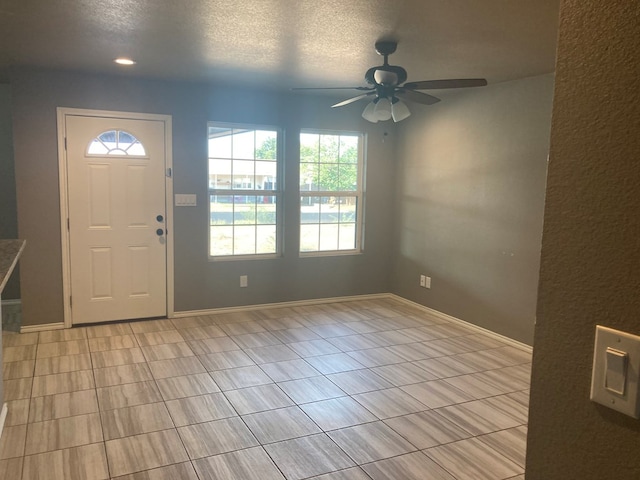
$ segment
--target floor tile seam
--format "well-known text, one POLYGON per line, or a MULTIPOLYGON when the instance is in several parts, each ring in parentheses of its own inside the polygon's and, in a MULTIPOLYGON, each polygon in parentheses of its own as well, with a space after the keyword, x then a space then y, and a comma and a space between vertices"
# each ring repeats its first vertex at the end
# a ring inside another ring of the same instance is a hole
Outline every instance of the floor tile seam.
MULTIPOLYGON (((323 435, 328 438, 334 445, 348 457, 346 458, 352 459, 342 449, 336 444, 330 436, 323 432, 321 433, 310 434, 303 437, 297 437, 292 439, 284 440, 278 442, 274 442, 266 445, 274 445, 278 443, 285 442, 291 440, 308 437, 316 435, 323 435)), ((289 479, 266 448, 261 443, 261 447, 282 475, 284 479, 289 479)), ((306 477, 299 480, 310 479, 316 477, 320 475, 324 475, 324 473, 318 475, 316 474, 306 477)), ((332 473, 331 471, 326 473, 332 473)), ((351 466, 347 468, 352 468, 351 466)))
MULTIPOLYGON (((417 399, 414 398, 416 397, 410 396, 415 400, 422 405, 426 407, 425 409, 414 412, 404 413, 390 416, 386 416, 383 418, 378 417, 377 415, 372 413, 379 421, 383 421, 401 417, 414 414, 432 411, 435 409, 433 409, 417 399)), ((381 390, 376 390, 369 392, 365 392, 362 394, 355 394, 357 395, 361 395, 370 393, 377 392, 384 390, 391 390, 389 389, 379 389, 381 390)), ((352 398, 362 406, 366 409, 366 406, 355 398, 352 398)), ((396 389, 400 389, 400 387, 392 387, 396 389)), ((403 391, 405 393, 409 394, 403 391)))
MULTIPOLYGON (((423 450, 419 449, 409 442, 415 449, 415 450, 410 451, 387 457, 381 458, 376 460, 359 463, 345 452, 350 459, 354 462, 356 466, 364 470, 363 466, 371 465, 378 462, 390 460, 401 457, 406 455, 415 454, 419 454, 426 455, 423 450)), ((332 441, 334 440, 330 437, 329 437, 332 441)), ((313 477, 305 477, 308 478, 314 478, 313 477)), ((352 466, 347 468, 353 468, 352 466)), ((341 447, 336 444, 339 448, 341 447)), ((343 452, 345 451, 341 449, 343 452)), ((449 474, 448 470, 447 471, 449 474)), ((452 475, 453 478, 453 474, 452 475)))
MULTIPOLYGON (((25 432, 23 444, 22 449, 22 455, 14 457, 4 458, 0 460, 7 460, 15 458, 22 458, 23 467, 24 469, 24 461, 26 449, 27 434, 28 430, 28 425, 26 425, 25 428, 25 432)), ((20 426, 22 425, 16 425, 16 427, 20 426)))
MULTIPOLYGON (((423 449, 419 447, 408 438, 400 432, 396 430, 393 426, 388 424, 386 420, 403 417, 409 415, 414 415, 412 414, 407 414, 398 416, 391 417, 382 421, 397 434, 409 443, 415 447, 417 451, 422 451, 439 446, 446 445, 462 440, 475 437, 474 435, 458 426, 458 425, 446 419, 448 422, 466 432, 470 436, 460 439, 455 439, 450 441, 446 441, 437 445, 423 449)), ((415 412, 418 413, 424 413, 422 412, 415 412)), ((443 418, 442 416, 439 417, 443 418)))
MULTIPOLYGON (((287 407, 281 407, 270 409, 265 410, 258 412, 254 412, 247 414, 241 415, 237 410, 237 409, 231 400, 227 397, 226 392, 229 392, 241 390, 245 388, 253 388, 257 386, 238 388, 239 389, 228 390, 225 392, 221 391, 227 401, 231 406, 239 417, 250 415, 257 413, 262 413, 268 411, 281 409, 285 408, 289 408, 296 405, 299 409, 299 405, 274 381, 273 384, 294 404, 287 407)), ((243 421, 249 430, 253 433, 253 432, 243 419, 243 421)), ((256 385, 259 386, 264 386, 262 385, 256 385)), ((264 385, 269 385, 268 383, 264 385)))
POLYGON ((131 406, 120 407, 112 409, 102 410, 99 413, 101 420, 101 425, 103 432, 104 442, 108 441, 135 436, 138 435, 142 435, 161 431, 180 428, 176 426, 174 421, 166 404, 163 400, 159 401, 131 406), (117 410, 123 410, 152 405, 156 405, 157 404, 162 404, 166 410, 167 415, 170 421, 171 421, 172 427, 166 428, 160 428, 153 430, 129 434, 123 435, 116 437, 107 439, 105 433, 105 429, 103 419, 104 414, 108 412, 113 412, 117 410))
POLYGON ((78 413, 71 415, 65 415, 60 417, 52 418, 47 420, 33 421, 30 420, 31 408, 32 408, 31 404, 33 399, 48 397, 50 396, 63 395, 70 393, 85 392, 93 390, 96 395, 96 405, 98 405, 97 390, 94 386, 94 388, 85 389, 68 392, 32 397, 29 400, 29 410, 26 425, 41 423, 69 418, 96 413, 100 414, 100 408, 98 407, 98 411, 94 412, 82 413, 78 413))
MULTIPOLYGON (((447 422, 451 423, 470 435, 466 438, 475 437, 477 436, 477 435, 458 423, 441 413, 440 411, 451 406, 446 406, 448 407, 441 407, 436 409, 432 409, 431 411, 447 422)), ((487 433, 491 433, 493 432, 489 432, 487 433)))
MULTIPOLYGON (((520 467, 524 470, 525 465, 520 464, 517 460, 509 458, 509 457, 493 446, 487 443, 482 437, 485 437, 497 433, 509 430, 516 428, 519 428, 523 425, 519 425, 521 426, 502 429, 497 431, 475 436, 476 439, 481 442, 487 447, 497 452, 501 455, 520 467)), ((526 439, 525 441, 525 450, 526 448, 526 439)), ((526 450, 524 453, 526 454, 526 450)))
MULTIPOLYGON (((481 398, 477 399, 475 398, 473 399, 442 406, 440 407, 431 408, 431 410, 437 410, 450 407, 457 406, 462 406, 467 405, 471 403, 478 402, 482 402, 487 400, 504 396, 509 395, 517 392, 509 392, 505 393, 502 393, 481 398)), ((518 422, 519 419, 513 417, 506 412, 501 410, 501 414, 502 413, 511 417, 518 422)), ((523 392, 525 390, 519 390, 523 392)), ((516 402, 518 401, 513 400, 516 402)))
MULTIPOLYGON (((233 452, 229 452, 210 456, 199 459, 197 460, 203 460, 207 458, 210 458, 228 454, 229 453, 233 453, 251 449, 252 448, 260 448, 267 456, 276 469, 279 471, 282 476, 283 480, 288 479, 280 467, 272 457, 266 449, 263 444, 258 441, 258 446, 248 447, 244 448, 235 450, 233 452)), ((196 469, 196 474, 198 473, 196 469)), ((195 464, 194 469, 195 471, 195 464)), ((252 433, 253 436, 253 432, 252 433)))
MULTIPOLYGON (((176 422, 168 406, 158 382, 159 379, 155 377, 152 370, 150 365, 145 356, 143 350, 143 358, 145 358, 145 364, 151 375, 152 380, 158 393, 161 400, 160 401, 162 402, 170 420, 177 435, 183 445, 183 447, 188 456, 189 456, 181 436, 179 434, 177 428, 176 422)), ((216 387, 220 388, 210 374, 209 376, 216 386, 216 387)), ((167 377, 170 378, 172 377, 167 377)), ((202 366, 202 362, 201 363, 202 366)))
MULTIPOLYGON (((506 394, 499 394, 487 397, 479 398, 481 399, 475 398, 459 402, 455 402, 450 404, 438 406, 439 407, 429 407, 429 410, 433 411, 446 408, 465 405, 470 403, 482 401, 491 398, 498 397, 504 395, 508 395, 506 394)), ((404 392, 410 395, 417 400, 420 401, 420 400, 410 393, 408 392, 404 392)), ((453 387, 456 388, 465 392, 457 387, 453 387)), ((425 402, 420 402, 423 403, 425 402)), ((516 420, 518 419, 513 419, 516 420)))
MULTIPOLYGON (((366 479, 372 479, 372 477, 365 471, 361 468, 361 466, 356 464, 355 466, 352 466, 344 468, 330 472, 328 473, 337 473, 346 471, 354 468, 358 469, 364 474, 366 479)), ((317 478, 328 474, 322 474, 318 475, 313 475, 309 477, 305 477, 299 480, 312 480, 317 479, 317 478)))
MULTIPOLYGON (((285 392, 292 400, 297 406, 307 405, 312 403, 316 403, 322 401, 335 399, 340 398, 348 397, 352 396, 347 393, 341 388, 334 383, 334 384, 339 390, 343 392, 343 394, 335 397, 325 398, 319 400, 315 400, 302 402, 297 402, 290 396, 285 392)), ((320 376, 308 377, 302 379, 292 380, 287 380, 283 382, 275 382, 284 392, 284 389, 278 384, 283 383, 292 382, 300 380, 307 380, 312 378, 327 377, 324 375, 318 375, 320 376)), ((326 379, 330 381, 330 379, 326 379)))
MULTIPOLYGON (((457 386, 452 384, 448 380, 453 378, 457 378, 469 375, 474 375, 478 373, 486 373, 484 372, 475 372, 473 373, 461 374, 443 377, 438 378, 431 380, 425 380, 424 382, 444 381, 451 387, 464 392, 468 394, 468 393, 457 386)), ((504 394, 513 393, 517 391, 523 391, 523 389, 518 389, 513 391, 498 394, 494 395, 489 395, 489 397, 502 395, 504 394)), ((416 365, 424 370, 426 370, 423 366, 416 365)), ((432 374, 428 370, 427 373, 432 374)), ((417 383, 422 383, 421 381, 417 383)), ((487 398, 486 396, 482 398, 487 398)))
MULTIPOLYGON (((354 458, 336 442, 336 441, 328 432, 324 432, 324 433, 338 449, 344 453, 354 464, 356 466, 360 467, 361 465, 357 462, 355 458, 354 458)), ((333 430, 329 430, 332 431, 341 430, 339 429, 335 429, 333 430)), ((370 423, 376 423, 374 422, 367 422, 370 423)), ((342 427, 345 428, 350 428, 348 427, 342 427)))
POLYGON ((24 458, 42 454, 50 453, 60 451, 67 450, 71 449, 85 446, 98 444, 102 444, 106 443, 102 434, 101 439, 96 441, 90 441, 90 442, 53 449, 45 450, 27 454, 26 447, 23 456, 24 458))
MULTIPOLYGON (((240 415, 234 406, 229 399, 225 395, 225 397, 238 416, 257 443, 262 449, 269 457, 276 467, 280 470, 280 469, 276 462, 271 457, 264 447, 266 445, 273 443, 277 443, 279 442, 264 443, 260 441, 249 425, 243 417, 243 415, 240 415)), ((298 407, 307 418, 308 416, 298 405, 298 407)), ((284 472, 281 472, 286 479, 284 472)), ((314 421, 310 417, 309 420, 314 421)), ((293 437, 296 438, 302 438, 300 437, 293 437)), ((249 448, 255 448, 253 447, 246 447, 249 448)), ((282 407, 285 408, 290 408, 288 407, 282 407)))
MULTIPOLYGON (((518 351, 519 352, 524 354, 525 352, 512 345, 502 341, 498 340, 495 341, 500 343, 500 345, 498 346, 486 347, 466 353, 483 352, 487 352, 495 350, 497 350, 509 347, 518 351)), ((531 354, 528 355, 531 356, 531 354)))
MULTIPOLYGON (((326 430, 321 427, 301 406, 325 401, 348 397, 355 401, 370 414, 377 419, 377 416, 371 412, 363 405, 355 399, 347 394, 344 396, 339 397, 335 397, 328 399, 313 401, 312 402, 298 403, 292 398, 278 385, 280 389, 294 404, 294 406, 298 408, 321 432, 326 434, 328 431, 337 430, 337 429, 326 430)), ((302 438, 304 437, 319 434, 318 433, 305 435, 298 437, 293 438, 302 438)), ((343 390, 328 379, 325 375, 321 375, 324 377, 335 386, 341 390, 343 390)), ((277 442, 271 442, 265 444, 279 443, 277 442)), ((245 425, 251 430, 249 426, 248 426, 245 421, 245 425)), ((367 423, 373 423, 374 421, 370 422, 364 422, 367 423)), ((281 407, 284 408, 291 408, 289 407, 281 407)), ((270 410, 276 410, 275 408, 270 410)), ((269 409, 265 411, 270 411, 269 409)), ((346 428, 345 426, 341 428, 346 428)), ((263 446, 262 442, 260 442, 263 446)))
MULTIPOLYGON (((22 474, 21 478, 24 479, 25 471, 25 466, 28 458, 37 456, 42 455, 54 453, 60 451, 68 450, 72 449, 86 446, 102 444, 103 450, 105 454, 105 460, 107 464, 107 470, 109 474, 108 458, 107 460, 105 440, 101 440, 103 441, 81 445, 43 452, 36 453, 28 455, 24 455, 20 458, 22 458, 22 474)), ((111 478, 110 474, 108 478, 111 478)))
MULTIPOLYGON (((132 331, 131 333, 112 335, 97 337, 93 337, 96 339, 101 339, 110 338, 118 336, 128 336, 133 337, 133 341, 137 344, 133 347, 112 348, 108 348, 102 351, 108 351, 121 350, 133 348, 142 348, 136 333, 132 331)), ((99 351, 94 351, 96 352, 91 351, 90 353, 96 353, 101 352, 99 351)))
MULTIPOLYGON (((485 373, 483 372, 477 372, 469 374, 462 374, 453 376, 445 377, 436 380, 441 380, 446 382, 449 386, 459 389, 457 390, 462 390, 461 388, 447 381, 453 378, 458 378, 469 375, 474 375, 478 373, 485 373)), ((520 391, 528 390, 528 386, 527 389, 518 389, 496 394, 491 394, 481 398, 483 399, 486 398, 503 395, 520 391)), ((487 386, 486 382, 482 382, 487 386)), ((465 393, 469 393, 466 390, 465 393)))
MULTIPOLYGON (((98 388, 109 388, 122 385, 128 385, 136 383, 143 383, 141 382, 135 382, 113 385, 106 387, 97 387, 97 383, 95 377, 95 371, 100 369, 96 367, 92 355, 89 355, 89 359, 91 362, 91 371, 94 377, 93 381, 95 386, 96 392, 96 402, 98 405, 98 410, 100 413, 100 417, 101 425, 103 428, 103 437, 104 435, 104 427, 102 424, 102 411, 117 410, 117 408, 110 408, 104 409, 100 404, 100 400, 98 396, 98 388)), ((143 352, 141 357, 145 359, 144 363, 147 367, 151 375, 151 379, 146 381, 153 381, 157 388, 160 393, 160 388, 157 383, 150 366, 143 352)), ((121 365, 113 365, 109 367, 100 367, 103 368, 109 368, 123 366, 121 365)), ((139 343, 138 346, 133 348, 139 348, 142 353, 142 349, 141 349, 139 343)), ((137 343, 139 339, 134 335, 137 343)), ((163 398, 161 393, 159 398, 163 398)), ((123 364, 126 365, 134 365, 132 364, 123 364)), ((125 350, 123 349, 115 349, 118 350, 125 350)))
MULTIPOLYGON (((142 473, 166 467, 187 463, 191 463, 193 467, 193 462, 190 460, 184 460, 182 461, 173 461, 164 465, 161 465, 141 470, 137 470, 130 472, 121 474, 117 476, 112 476, 110 473, 109 479, 104 480, 110 480, 119 479, 119 478, 142 473)), ((106 451, 106 444, 105 447, 105 455, 107 458, 107 467, 111 472, 109 464, 108 457, 106 451)), ((174 480, 179 480, 178 478, 174 480)), ((194 470, 195 472, 195 465, 194 470)))
MULTIPOLYGON (((471 439, 476 439, 481 442, 484 446, 488 448, 494 452, 508 463, 512 464, 522 469, 524 473, 524 466, 519 465, 518 463, 510 459, 504 455, 499 451, 483 442, 476 436, 469 438, 460 440, 446 444, 449 446, 455 443, 467 441, 471 439)), ((441 446, 429 447, 431 448, 421 450, 421 452, 445 470, 455 477, 454 473, 452 472, 443 465, 435 458, 431 456, 427 453, 428 450, 432 450, 437 448, 441 448, 441 446)))
MULTIPOLYGON (((196 424, 191 424, 178 427, 175 425, 175 421, 172 417, 171 412, 165 402, 164 403, 168 413, 171 420, 174 425, 174 428, 182 446, 186 454, 189 459, 189 461, 192 465, 197 476, 197 472, 193 463, 196 459, 192 459, 186 444, 183 438, 178 429, 181 428, 188 427, 196 424)), ((198 422, 201 423, 209 423, 207 422, 198 422)), ((233 418, 231 417, 224 417, 227 418, 233 418)))
MULTIPOLYGON (((528 426, 528 418, 526 422, 522 423, 520 419, 517 419, 510 415, 503 412, 502 413, 508 416, 512 420, 518 424, 516 425, 505 428, 499 428, 496 430, 479 434, 476 434, 470 431, 462 425, 459 424, 439 411, 453 406, 464 405, 462 404, 456 404, 442 407, 430 410, 448 422, 453 424, 464 431, 470 434, 471 437, 477 437, 483 435, 494 433, 498 431, 508 430, 508 429, 521 427, 522 426, 528 426)), ((470 403, 469 401, 464 403, 470 403)))
MULTIPOLYGON (((265 365, 267 365, 279 363, 287 361, 293 361, 291 360, 283 360, 285 361, 274 362, 270 362, 263 364, 255 364, 270 378, 271 378, 274 383, 279 383, 263 368, 261 368, 265 365)), ((305 358, 301 357, 297 358, 299 359, 292 359, 295 360, 300 360, 302 361, 308 366, 319 373, 321 375, 322 375, 319 371, 312 366, 309 362, 307 362, 305 358)), ((306 377, 298 378, 301 379, 308 378, 312 378, 313 376, 317 376, 319 375, 314 375, 310 377, 306 377)), ((291 381, 291 379, 287 380, 286 380, 279 382, 281 383, 285 381, 291 381)), ((294 379, 294 380, 298 380, 298 379, 294 379)))
MULTIPOLYGON (((451 471, 434 458, 430 456, 425 451, 430 449, 423 449, 425 450, 420 450, 421 454, 422 454, 437 465, 439 467, 449 474, 455 480, 459 480, 455 473, 451 471)), ((438 448, 436 447, 431 447, 434 448, 438 448)))

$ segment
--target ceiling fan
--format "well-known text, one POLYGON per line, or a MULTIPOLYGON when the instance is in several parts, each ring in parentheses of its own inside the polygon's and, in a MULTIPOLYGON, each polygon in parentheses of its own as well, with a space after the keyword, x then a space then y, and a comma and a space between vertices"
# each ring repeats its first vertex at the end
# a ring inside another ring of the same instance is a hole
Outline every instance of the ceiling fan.
POLYGON ((410 116, 410 111, 404 102, 410 102, 431 105, 440 102, 439 98, 420 91, 421 90, 459 88, 487 86, 487 80, 480 78, 431 80, 412 82, 407 82, 407 71, 402 67, 388 64, 388 56, 395 52, 397 47, 397 41, 380 41, 375 44, 376 53, 384 57, 383 65, 371 67, 365 74, 365 80, 371 86, 345 87, 296 88, 292 90, 356 90, 366 92, 337 103, 332 108, 344 106, 363 99, 372 99, 364 110, 362 115, 365 119, 374 123, 391 119, 398 122, 410 116))

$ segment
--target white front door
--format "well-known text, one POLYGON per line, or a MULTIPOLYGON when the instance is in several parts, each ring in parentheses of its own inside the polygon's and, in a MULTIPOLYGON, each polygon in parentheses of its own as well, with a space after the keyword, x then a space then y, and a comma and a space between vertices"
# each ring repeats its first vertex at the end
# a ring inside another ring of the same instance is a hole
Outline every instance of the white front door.
POLYGON ((163 121, 100 117, 66 114, 65 118, 70 279, 72 324, 79 324, 116 320, 165 316, 167 312, 167 257, 165 195, 165 126, 163 121))

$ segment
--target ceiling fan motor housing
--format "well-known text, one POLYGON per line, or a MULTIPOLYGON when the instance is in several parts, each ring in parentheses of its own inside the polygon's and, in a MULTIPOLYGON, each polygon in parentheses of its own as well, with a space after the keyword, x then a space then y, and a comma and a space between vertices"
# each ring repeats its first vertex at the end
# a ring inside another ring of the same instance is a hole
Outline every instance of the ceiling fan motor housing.
POLYGON ((380 66, 370 68, 365 75, 365 80, 370 84, 375 86, 392 87, 400 85, 407 80, 407 73, 405 69, 399 66, 388 65, 388 56, 396 51, 397 46, 397 42, 393 41, 380 41, 375 44, 376 53, 384 57, 384 64, 380 66))

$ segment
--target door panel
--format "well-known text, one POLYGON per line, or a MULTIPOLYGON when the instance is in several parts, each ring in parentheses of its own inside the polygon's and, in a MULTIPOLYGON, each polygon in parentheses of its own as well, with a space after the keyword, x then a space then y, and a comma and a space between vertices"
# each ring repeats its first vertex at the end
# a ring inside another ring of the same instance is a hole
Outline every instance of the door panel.
POLYGON ((69 223, 70 267, 73 324, 163 316, 167 314, 166 271, 166 225, 158 217, 165 218, 165 150, 164 125, 163 121, 108 118, 75 115, 65 115, 65 125, 67 140, 67 174, 69 223), (127 149, 127 144, 118 143, 118 139, 132 140, 126 134, 101 135, 110 131, 131 133, 144 148, 127 149), (93 140, 100 136, 102 142, 98 145, 93 140))

